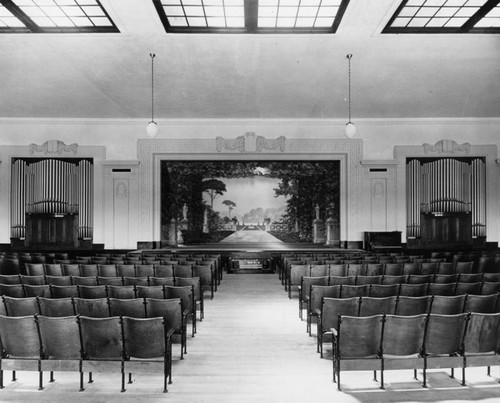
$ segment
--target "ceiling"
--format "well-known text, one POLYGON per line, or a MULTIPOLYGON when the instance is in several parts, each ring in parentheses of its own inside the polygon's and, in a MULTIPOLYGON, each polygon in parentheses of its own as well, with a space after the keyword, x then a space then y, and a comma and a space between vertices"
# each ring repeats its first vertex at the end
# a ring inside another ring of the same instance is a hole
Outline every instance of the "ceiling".
POLYGON ((151 52, 155 52, 155 119, 219 118, 238 119, 326 119, 347 117, 348 72, 346 54, 352 53, 352 119, 445 118, 477 118, 500 117, 500 34, 379 34, 399 5, 399 0, 351 0, 335 34, 166 34, 151 0, 100 0, 121 33, 79 34, 0 34, 0 118, 17 118, 148 119, 151 115, 151 52))

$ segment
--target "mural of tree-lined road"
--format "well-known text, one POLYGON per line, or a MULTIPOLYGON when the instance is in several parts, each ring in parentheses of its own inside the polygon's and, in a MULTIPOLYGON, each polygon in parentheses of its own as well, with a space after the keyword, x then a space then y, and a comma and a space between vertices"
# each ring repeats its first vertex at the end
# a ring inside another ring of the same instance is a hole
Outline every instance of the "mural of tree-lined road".
POLYGON ((320 212, 320 219, 325 220, 331 218, 339 222, 339 161, 169 161, 161 163, 161 187, 162 240, 167 242, 179 237, 186 244, 220 242, 286 242, 290 243, 311 242, 313 221, 316 217, 316 211, 320 212))

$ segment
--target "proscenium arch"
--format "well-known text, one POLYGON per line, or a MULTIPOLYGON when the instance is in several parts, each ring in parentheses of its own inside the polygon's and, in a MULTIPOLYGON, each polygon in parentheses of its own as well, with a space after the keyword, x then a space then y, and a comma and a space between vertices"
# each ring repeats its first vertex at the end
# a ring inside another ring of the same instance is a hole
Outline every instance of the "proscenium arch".
POLYGON ((349 246, 349 242, 357 242, 361 241, 360 220, 360 194, 361 190, 360 163, 362 152, 362 144, 360 140, 325 139, 311 140, 289 139, 284 140, 279 148, 275 146, 272 150, 262 149, 226 149, 220 150, 220 138, 211 140, 139 139, 138 144, 138 158, 140 162, 140 225, 138 237, 140 242, 160 243, 161 237, 161 171, 160 166, 162 160, 177 160, 194 161, 199 160, 244 161, 295 160, 299 161, 326 160, 338 160, 340 164, 340 229, 341 245, 349 246))

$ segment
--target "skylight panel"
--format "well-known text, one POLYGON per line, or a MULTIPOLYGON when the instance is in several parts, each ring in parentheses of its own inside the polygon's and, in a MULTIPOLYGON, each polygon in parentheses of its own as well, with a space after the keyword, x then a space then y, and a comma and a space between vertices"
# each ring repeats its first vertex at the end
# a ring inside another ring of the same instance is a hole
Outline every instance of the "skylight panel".
POLYGON ((498 15, 498 0, 403 0, 402 2, 383 31, 383 33, 456 33, 479 32, 499 32, 498 15))
POLYGON ((312 33, 316 32, 329 33, 334 33, 338 26, 348 4, 350 0, 153 0, 156 8, 167 32, 187 32, 240 33, 288 33, 303 32, 312 33))
POLYGON ((98 0, 0 0, 1 6, 7 10, 25 26, 28 32, 40 33, 61 32, 118 32, 118 30, 109 16, 98 0))
POLYGON ((25 30, 26 28, 25 24, 10 12, 7 8, 0 4, 0 31, 7 30, 7 31, 12 30, 16 30, 20 29, 25 30))

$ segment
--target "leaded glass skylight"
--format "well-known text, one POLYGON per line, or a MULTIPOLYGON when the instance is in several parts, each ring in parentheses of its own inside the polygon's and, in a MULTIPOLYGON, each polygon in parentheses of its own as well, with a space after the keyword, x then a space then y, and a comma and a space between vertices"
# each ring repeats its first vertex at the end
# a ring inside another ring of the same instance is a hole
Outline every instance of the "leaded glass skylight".
MULTIPOLYGON (((104 8, 98 0, 0 0, 1 5, 0 14, 4 9, 17 19, 26 32, 42 33, 59 32, 119 32, 104 8)), ((7 31, 12 26, 5 23, 5 26, 0 24, 0 29, 7 31)), ((8 21, 12 24, 12 18, 8 21)))
POLYGON ((383 31, 383 33, 449 33, 500 32, 498 0, 404 0, 398 8, 383 31))
POLYGON ((335 33, 349 0, 153 0, 167 32, 176 32, 253 33, 290 33, 301 32, 312 33, 316 32, 329 33, 335 33))

